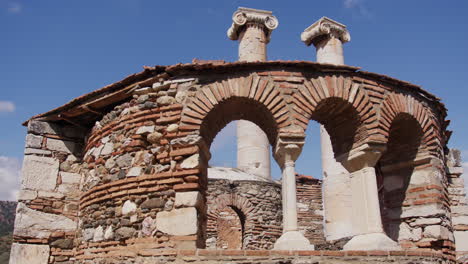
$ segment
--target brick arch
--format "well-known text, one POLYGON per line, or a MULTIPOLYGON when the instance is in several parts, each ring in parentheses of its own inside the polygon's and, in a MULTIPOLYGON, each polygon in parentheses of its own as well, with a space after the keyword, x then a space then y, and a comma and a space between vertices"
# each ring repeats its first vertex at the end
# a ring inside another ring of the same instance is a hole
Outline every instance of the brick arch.
MULTIPOLYGON (((246 237, 253 233, 255 226, 255 220, 253 216, 254 205, 246 198, 238 195, 234 193, 230 194, 225 194, 218 196, 214 203, 209 208, 207 213, 208 221, 216 221, 219 217, 224 208, 229 207, 239 211, 244 215, 239 217, 245 217, 243 225, 244 230, 242 239, 243 241, 243 248, 248 247, 245 243, 245 237, 246 237)), ((215 231, 218 233, 218 230, 215 231)))
POLYGON ((264 130, 268 137, 271 144, 276 142, 277 135, 279 130, 291 124, 289 109, 285 100, 279 89, 273 80, 269 77, 261 77, 254 73, 248 76, 227 79, 203 85, 199 88, 184 109, 182 115, 181 121, 195 130, 199 129, 206 142, 210 145, 215 136, 225 125, 234 120, 243 119, 251 121, 257 124, 264 130))
POLYGON ((372 140, 377 140, 378 136, 372 128, 377 119, 376 112, 373 105, 361 83, 353 81, 351 77, 336 75, 325 75, 321 76, 315 76, 304 81, 304 85, 298 89, 298 92, 293 95, 293 108, 296 113, 296 119, 299 125, 306 129, 310 119, 317 121, 325 126, 331 137, 335 155, 340 155, 349 151, 353 148, 372 140), (342 136, 347 133, 347 137, 342 136))
POLYGON ((426 151, 437 156, 442 155, 442 138, 438 128, 440 127, 437 120, 428 108, 415 99, 413 96, 399 93, 389 93, 384 99, 381 105, 380 116, 378 122, 378 127, 384 137, 384 142, 388 142, 390 130, 393 122, 399 115, 403 113, 409 115, 417 121, 423 133, 421 144, 422 144, 421 151, 426 151))

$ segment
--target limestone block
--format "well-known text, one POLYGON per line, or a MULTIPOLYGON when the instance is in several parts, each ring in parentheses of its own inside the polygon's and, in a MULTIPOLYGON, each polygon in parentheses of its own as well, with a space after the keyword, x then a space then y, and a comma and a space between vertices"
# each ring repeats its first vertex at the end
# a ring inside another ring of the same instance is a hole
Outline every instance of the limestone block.
POLYGON ((61 199, 65 197, 63 194, 57 192, 45 191, 38 191, 38 197, 50 198, 61 199))
POLYGON ((63 184, 79 184, 81 177, 81 175, 77 173, 60 172, 61 180, 63 184))
POLYGON ((100 155, 106 156, 104 155, 109 155, 113 152, 114 144, 110 142, 109 142, 105 144, 101 151, 100 155))
POLYGON ((145 218, 142 223, 142 229, 141 231, 144 236, 152 236, 156 230, 157 226, 157 224, 156 219, 152 219, 154 218, 148 216, 148 217, 145 218))
POLYGON ((41 136, 37 136, 32 134, 28 134, 26 137, 26 142, 25 146, 29 148, 41 148, 43 137, 41 136))
POLYGON ((94 234, 95 230, 94 228, 87 228, 89 229, 84 229, 82 232, 82 236, 84 241, 91 241, 89 240, 93 239, 94 234))
POLYGON ((175 206, 176 208, 185 207, 193 207, 200 208, 202 204, 203 199, 201 194, 197 191, 194 191, 190 192, 176 192, 175 201, 175 206))
POLYGON ((288 231, 290 232, 283 233, 283 235, 275 242, 274 246, 274 250, 314 250, 314 245, 311 245, 309 241, 305 238, 303 234, 297 231, 288 231))
POLYGON ((468 206, 464 205, 465 206, 452 206, 451 209, 452 214, 464 214, 468 215, 468 206))
POLYGON ((158 132, 156 132, 149 134, 147 137, 148 142, 149 142, 153 144, 157 144, 161 138, 162 136, 162 134, 158 132))
POLYGON ((109 226, 106 230, 104 234, 104 239, 107 240, 113 239, 114 237, 113 227, 111 226, 109 226))
POLYGON ((173 124, 169 125, 166 129, 166 131, 170 133, 178 131, 179 127, 177 124, 173 124))
POLYGON ((399 229, 398 240, 405 240, 418 241, 421 239, 422 229, 420 228, 412 228, 407 224, 404 221, 402 224, 401 222, 399 229))
POLYGON ((414 217, 424 217, 442 214, 445 214, 445 212, 440 204, 426 204, 428 205, 413 206, 405 208, 404 209, 401 215, 401 218, 414 217))
POLYGON ((28 190, 23 189, 19 191, 18 198, 19 201, 28 200, 33 200, 37 198, 37 191, 29 190, 28 190))
POLYGON ((452 217, 452 224, 455 225, 468 225, 468 216, 454 216, 456 217, 452 217))
POLYGON ((59 161, 53 158, 28 155, 24 157, 23 163, 22 174, 22 189, 43 190, 53 190, 56 186, 59 167, 59 161))
POLYGON ((463 172, 463 167, 450 167, 448 168, 449 170, 449 174, 458 175, 459 175, 463 174, 464 170, 463 172))
POLYGON ((11 249, 9 264, 47 264, 49 259, 50 249, 48 245, 41 245, 25 244, 13 243, 11 249))
POLYGON ((157 104, 162 106, 169 105, 175 103, 175 101, 176 101, 174 97, 168 96, 162 96, 158 98, 156 102, 157 102, 157 104))
POLYGON ((129 177, 134 177, 139 176, 142 172, 143 168, 139 167, 131 167, 126 176, 129 177))
POLYGON ((123 205, 122 209, 122 213, 123 215, 127 215, 134 214, 135 213, 137 209, 137 205, 131 201, 129 200, 127 200, 123 205))
POLYGON ((165 211, 159 212, 156 217, 157 223, 157 230, 166 233, 170 235, 176 235, 180 236, 185 235, 192 235, 197 233, 198 223, 197 210, 193 207, 189 208, 185 208, 175 209, 169 212, 165 211))
POLYGON ((431 225, 433 226, 428 226, 424 228, 424 234, 423 232, 424 237, 428 238, 445 239, 449 239, 450 235, 450 231, 445 227, 438 225, 431 225))
POLYGON ((181 164, 181 168, 186 169, 190 169, 195 168, 199 166, 199 154, 195 154, 191 156, 190 157, 185 159, 181 164))
POLYGON ((181 138, 177 138, 170 141, 171 145, 178 147, 183 146, 193 145, 197 143, 201 140, 201 137, 198 135, 188 135, 186 136, 181 138))
POLYGON ((456 251, 468 251, 468 231, 455 231, 454 234, 456 246, 456 251))
POLYGON ((58 134, 58 127, 52 124, 45 122, 32 120, 28 122, 28 132, 30 132, 36 134, 54 134, 54 135, 58 134))
POLYGON ((23 236, 39 238, 48 238, 51 233, 58 231, 70 232, 76 230, 77 223, 74 221, 64 216, 40 212, 29 208, 24 204, 20 202, 17 207, 15 222, 14 236, 23 236))
POLYGON ((98 226, 95 230, 93 236, 93 242, 97 242, 105 240, 104 239, 104 231, 102 226, 98 226))
POLYGON ((412 222, 408 224, 411 226, 416 226, 429 225, 433 225, 441 223, 441 219, 439 218, 419 218, 412 222))
POLYGON ((153 133, 155 129, 155 128, 154 124, 153 126, 143 126, 138 128, 136 132, 136 134, 142 134, 153 133))
POLYGON ((33 154, 38 155, 51 155, 52 153, 51 151, 39 149, 29 148, 25 148, 25 150, 24 154, 27 155, 33 154))
POLYGON ((75 152, 76 148, 76 143, 69 141, 48 138, 47 140, 47 144, 46 145, 47 149, 54 151, 58 151, 62 152, 71 153, 75 152))

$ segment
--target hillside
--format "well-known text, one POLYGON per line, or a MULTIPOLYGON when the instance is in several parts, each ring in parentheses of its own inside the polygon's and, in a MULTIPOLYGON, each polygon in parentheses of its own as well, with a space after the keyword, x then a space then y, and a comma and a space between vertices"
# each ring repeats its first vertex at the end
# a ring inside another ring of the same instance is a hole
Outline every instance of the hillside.
POLYGON ((7 201, 0 201, 0 264, 8 264, 11 246, 13 229, 15 216, 17 202, 7 201))

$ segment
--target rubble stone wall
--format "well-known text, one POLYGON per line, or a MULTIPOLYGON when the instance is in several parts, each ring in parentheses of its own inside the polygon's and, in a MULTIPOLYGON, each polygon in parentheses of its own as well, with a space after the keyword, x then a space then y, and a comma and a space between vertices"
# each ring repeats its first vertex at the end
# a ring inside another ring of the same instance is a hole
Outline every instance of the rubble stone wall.
MULTIPOLYGON (((245 180, 232 181, 221 179, 209 179, 207 197, 208 214, 207 221, 207 248, 216 248, 220 244, 219 237, 220 230, 217 221, 220 217, 220 213, 227 207, 232 207, 240 212, 240 218, 243 219, 243 230, 242 249, 256 250, 263 249, 272 249, 275 241, 282 235, 281 186, 274 182, 249 181, 245 180)), ((227 225, 223 228, 229 228, 227 225)))
POLYGON ((297 196, 298 228, 311 243, 314 245, 326 244, 324 235, 323 218, 322 184, 320 180, 311 177, 303 176, 299 176, 296 178, 297 196))

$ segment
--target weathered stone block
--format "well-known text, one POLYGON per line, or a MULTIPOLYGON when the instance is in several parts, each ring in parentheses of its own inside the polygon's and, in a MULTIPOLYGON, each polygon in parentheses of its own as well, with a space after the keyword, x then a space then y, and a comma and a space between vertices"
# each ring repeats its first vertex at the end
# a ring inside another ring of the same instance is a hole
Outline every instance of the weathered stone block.
POLYGON ((29 156, 29 155, 24 157, 22 173, 23 180, 22 181, 22 189, 43 190, 53 190, 56 186, 59 167, 59 161, 56 159, 47 157, 29 156))
POLYGON ((66 140, 53 139, 49 138, 48 137, 46 146, 49 150, 62 152, 69 153, 74 153, 76 150, 76 143, 71 141, 64 141, 66 140))
POLYGON ((28 200, 33 200, 37 198, 37 191, 29 190, 25 190, 23 189, 19 191, 18 198, 19 201, 28 200))
POLYGON ((199 165, 199 154, 195 154, 191 156, 190 157, 185 159, 181 164, 181 168, 185 169, 189 169, 198 167, 199 165))
POLYGON ((78 184, 80 183, 81 175, 77 173, 60 172, 61 179, 63 184, 78 184))
POLYGON ((424 217, 445 214, 445 212, 440 204, 426 204, 428 205, 412 206, 404 209, 401 215, 401 218, 414 217, 424 217))
POLYGON ((198 223, 197 210, 193 207, 189 208, 185 208, 175 209, 169 212, 163 211, 158 213, 156 218, 157 222, 157 230, 166 233, 170 235, 180 235, 178 236, 187 235, 191 235, 196 234, 198 227, 198 223))
POLYGON ((28 122, 28 132, 30 132, 36 134, 58 134, 59 131, 58 126, 45 122, 33 120, 32 120, 28 122))
POLYGON ((52 153, 51 151, 47 150, 38 149, 32 148, 26 148, 24 154, 27 155, 33 154, 38 155, 51 155, 52 153))
POLYGON ((109 142, 105 144, 101 151, 100 155, 106 156, 104 155, 109 155, 113 152, 114 144, 110 142, 109 142))
POLYGON ((153 133, 155 128, 154 124, 153 126, 143 126, 138 128, 136 132, 136 134, 142 134, 153 133))
POLYGON ((129 200, 127 200, 123 205, 122 210, 122 214, 125 215, 134 214, 136 212, 137 208, 136 204, 129 200))
POLYGON ((39 245, 25 244, 13 243, 11 249, 9 264, 47 264, 49 257, 50 253, 50 249, 48 245, 39 245))
POLYGON ((176 192, 175 202, 175 206, 176 208, 185 207, 193 207, 200 208, 202 204, 203 199, 201 194, 197 191, 194 191, 190 192, 176 192))
POLYGON ((26 142, 25 146, 28 148, 41 148, 43 137, 41 136, 37 136, 32 134, 28 134, 26 137, 26 142))
POLYGON ((455 225, 468 225, 468 216, 454 216, 456 217, 452 217, 452 224, 455 225))
POLYGON ((70 232, 75 230, 77 226, 76 222, 67 217, 53 214, 45 213, 28 208, 26 205, 20 202, 18 204, 15 221, 15 226, 14 235, 18 236, 22 236, 40 238, 48 238, 51 233, 58 231, 70 232))
POLYGON ((424 228, 424 237, 428 238, 445 239, 449 239, 450 235, 450 231, 445 227, 438 225, 434 225, 432 226, 428 226, 424 228))

